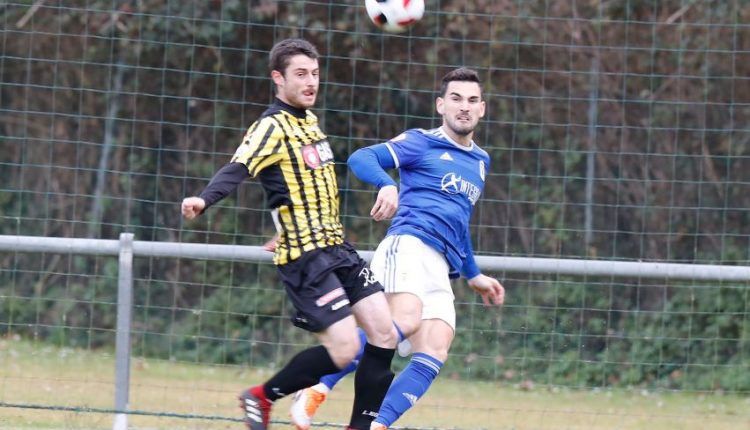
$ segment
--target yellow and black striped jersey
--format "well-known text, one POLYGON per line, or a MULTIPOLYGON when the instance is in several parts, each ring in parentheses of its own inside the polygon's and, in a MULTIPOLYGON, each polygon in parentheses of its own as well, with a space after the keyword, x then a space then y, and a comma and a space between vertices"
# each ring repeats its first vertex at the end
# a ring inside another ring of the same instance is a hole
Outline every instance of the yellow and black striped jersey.
POLYGON ((252 177, 258 177, 266 193, 269 205, 274 211, 274 219, 280 234, 274 257, 274 263, 280 265, 296 259, 305 252, 324 247, 343 243, 343 228, 340 221, 338 188, 334 168, 333 154, 326 136, 319 127, 317 117, 309 110, 296 108, 276 99, 257 121, 251 125, 231 161, 244 164, 252 177))

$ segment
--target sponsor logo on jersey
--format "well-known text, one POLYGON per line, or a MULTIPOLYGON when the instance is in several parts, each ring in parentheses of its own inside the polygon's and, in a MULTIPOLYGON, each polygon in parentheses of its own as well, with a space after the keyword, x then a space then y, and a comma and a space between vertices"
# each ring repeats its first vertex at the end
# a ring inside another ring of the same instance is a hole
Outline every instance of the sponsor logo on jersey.
POLYGON ((485 168, 485 164, 483 160, 480 160, 479 163, 479 173, 482 180, 483 181, 485 181, 485 176, 486 172, 485 168))
POLYGON ((456 174, 451 172, 445 175, 444 176, 441 181, 441 190, 449 194, 458 194, 459 190, 459 184, 461 180, 461 176, 456 176, 456 174))
POLYGON ((461 194, 465 195, 473 205, 477 202, 481 193, 479 187, 452 172, 445 174, 441 181, 441 190, 451 195, 461 194))
POLYGON ((333 161, 333 153, 327 140, 323 140, 312 144, 301 147, 301 150, 303 158, 307 166, 312 169, 316 169, 333 161))

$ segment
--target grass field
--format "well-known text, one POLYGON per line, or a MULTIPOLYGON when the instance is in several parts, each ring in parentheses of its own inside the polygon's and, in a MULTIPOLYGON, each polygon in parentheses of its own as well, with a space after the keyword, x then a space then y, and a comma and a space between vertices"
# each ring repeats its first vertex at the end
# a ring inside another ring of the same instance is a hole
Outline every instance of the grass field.
MULTIPOLYGON (((750 429, 750 397, 725 395, 665 392, 651 392, 644 390, 576 390, 542 387, 521 389, 493 382, 468 382, 440 378, 417 406, 400 420, 399 427, 526 430, 579 429, 646 429, 650 430, 685 429, 707 430, 722 429, 750 429)), ((0 407, 0 428, 45 429, 111 429, 113 419, 110 413, 84 411, 80 409, 112 410, 114 402, 114 358, 112 353, 51 347, 18 340, 0 340, 0 403, 77 409, 73 411, 4 407, 0 407)), ((131 370, 130 409, 147 413, 196 415, 209 418, 190 418, 166 416, 134 415, 128 418, 132 429, 235 429, 244 428, 236 420, 240 413, 234 398, 241 389, 270 375, 270 371, 253 371, 235 366, 225 367, 151 360, 133 359, 131 370)), ((326 423, 346 423, 351 409, 351 378, 346 378, 331 395, 321 409, 318 419, 326 423)), ((292 428, 287 422, 288 401, 284 398, 275 405, 273 419, 280 421, 271 428, 292 428)))

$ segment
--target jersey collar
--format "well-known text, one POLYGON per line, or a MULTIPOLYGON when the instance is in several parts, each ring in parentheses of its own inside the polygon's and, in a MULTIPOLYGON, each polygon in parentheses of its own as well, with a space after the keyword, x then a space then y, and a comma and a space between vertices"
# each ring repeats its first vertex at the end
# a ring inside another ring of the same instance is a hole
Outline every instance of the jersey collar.
POLYGON ((307 116, 307 109, 303 109, 292 106, 284 102, 278 98, 275 98, 272 106, 285 111, 300 119, 305 119, 307 116))
POLYGON ((474 141, 472 140, 470 145, 466 146, 462 145, 455 141, 447 134, 442 126, 441 125, 438 129, 441 136, 443 138, 455 146, 463 150, 468 151, 472 151, 475 145, 474 141))

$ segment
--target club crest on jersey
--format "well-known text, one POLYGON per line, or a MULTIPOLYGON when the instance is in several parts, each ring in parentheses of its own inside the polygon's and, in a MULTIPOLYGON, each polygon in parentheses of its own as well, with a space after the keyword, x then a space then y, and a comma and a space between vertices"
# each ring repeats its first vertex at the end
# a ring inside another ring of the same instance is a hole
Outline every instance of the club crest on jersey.
POLYGON ((333 153, 327 140, 323 140, 312 144, 304 146, 301 149, 302 156, 307 166, 312 169, 316 169, 333 161, 333 153))
POLYGON ((441 189, 442 191, 452 195, 459 194, 465 195, 473 205, 477 202, 481 192, 480 188, 471 182, 464 179, 460 176, 455 174, 453 171, 444 175, 441 181, 441 189))

